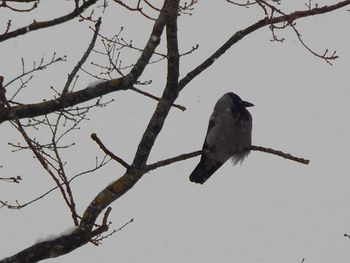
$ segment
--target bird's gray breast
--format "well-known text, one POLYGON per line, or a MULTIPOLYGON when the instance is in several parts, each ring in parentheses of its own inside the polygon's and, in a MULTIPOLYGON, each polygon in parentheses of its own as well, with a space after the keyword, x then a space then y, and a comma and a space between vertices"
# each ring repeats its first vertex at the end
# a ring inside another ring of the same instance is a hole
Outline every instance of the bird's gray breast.
POLYGON ((239 112, 235 112, 229 107, 226 107, 214 110, 210 120, 213 121, 213 125, 208 132, 206 142, 209 152, 208 154, 210 158, 220 162, 226 162, 231 157, 233 157, 234 164, 242 160, 248 152, 242 153, 243 150, 251 145, 251 139, 252 121, 251 116, 247 110, 245 115, 239 112))

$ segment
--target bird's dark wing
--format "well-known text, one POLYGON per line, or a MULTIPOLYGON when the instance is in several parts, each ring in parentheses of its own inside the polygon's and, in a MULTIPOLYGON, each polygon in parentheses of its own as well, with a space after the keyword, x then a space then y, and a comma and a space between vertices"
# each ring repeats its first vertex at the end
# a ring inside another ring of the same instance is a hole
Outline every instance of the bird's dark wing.
MULTIPOLYGON (((217 163, 209 167, 205 167, 208 162, 208 153, 212 148, 213 146, 208 144, 207 139, 208 134, 209 134, 211 129, 215 126, 215 122, 213 117, 211 117, 209 121, 209 123, 205 140, 203 145, 201 159, 199 163, 191 174, 190 177, 190 181, 193 182, 203 184, 218 168, 222 166, 222 163, 217 163)), ((209 163, 213 163, 211 162, 209 161, 209 163)))
POLYGON ((223 164, 223 163, 218 162, 213 165, 210 167, 206 167, 206 160, 202 160, 201 158, 201 160, 194 170, 191 174, 189 178, 191 182, 202 184, 208 180, 223 164))
POLYGON ((202 156, 201 161, 206 154, 205 154, 208 150, 209 152, 210 146, 207 142, 207 137, 211 129, 215 126, 215 122, 213 116, 210 117, 210 118, 208 127, 205 140, 204 141, 203 148, 202 146, 203 153, 202 151, 202 156))

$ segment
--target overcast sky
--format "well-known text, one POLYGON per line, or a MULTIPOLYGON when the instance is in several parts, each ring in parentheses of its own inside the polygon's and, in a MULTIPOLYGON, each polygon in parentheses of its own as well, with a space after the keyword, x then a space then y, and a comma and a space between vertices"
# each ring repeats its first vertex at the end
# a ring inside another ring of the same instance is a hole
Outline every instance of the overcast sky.
MULTIPOLYGON (((253 143, 285 151, 312 160, 308 166, 259 152, 252 152, 242 165, 233 166, 229 161, 202 186, 188 182, 188 177, 198 162, 198 157, 147 173, 128 193, 113 204, 110 219, 113 223, 111 228, 117 228, 134 217, 134 222, 107 239, 98 247, 88 244, 65 256, 46 262, 141 262, 277 262, 294 263, 303 261, 322 263, 331 262, 344 263, 350 261, 350 240, 342 235, 350 232, 350 200, 348 162, 350 143, 349 137, 350 87, 350 13, 344 9, 332 13, 296 21, 304 40, 316 51, 321 53, 327 48, 331 51, 336 50, 340 58, 331 66, 308 52, 300 43, 290 28, 278 34, 286 39, 283 44, 270 41, 272 33, 266 28, 247 36, 186 87, 176 102, 186 107, 186 111, 172 110, 151 154, 150 162, 197 150, 202 147, 210 115, 216 100, 230 90, 256 106, 249 109, 253 117, 253 143)), ((107 107, 90 111, 89 120, 65 139, 67 143, 75 141, 77 145, 70 150, 62 152, 71 176, 94 166, 95 156, 104 156, 89 136, 94 131, 112 151, 127 161, 131 162, 143 132, 156 106, 155 102, 131 91, 111 93, 105 98, 116 100, 107 107)), ((29 68, 33 60, 50 59, 54 50, 59 55, 68 55, 68 60, 35 75, 21 97, 24 102, 37 102, 53 96, 50 86, 61 90, 69 73, 86 48, 93 34, 87 24, 75 21, 38 31, 1 43, 0 54, 0 73, 9 81, 21 71, 20 57, 24 58, 29 68)), ((180 16, 179 21, 179 46, 182 53, 199 43, 198 51, 181 58, 181 75, 183 76, 210 55, 234 33, 262 18, 262 10, 241 8, 229 4, 225 1, 202 1, 197 4, 192 16, 180 16)), ((33 244, 37 239, 67 230, 73 223, 58 191, 21 211, 0 209, 0 258, 9 256, 33 244)), ((26 202, 54 185, 29 152, 11 153, 12 148, 6 143, 23 141, 8 123, 2 123, 0 140, 1 162, 0 177, 20 175, 24 180, 20 185, 0 182, 0 200, 26 202)), ((124 26, 124 39, 132 39, 135 46, 142 47, 147 39, 153 22, 116 6, 111 2, 103 16, 101 32, 111 37, 124 26)), ((99 171, 75 181, 72 186, 80 214, 100 190, 124 173, 119 164, 111 163, 99 171)), ((16 15, 5 9, 0 9, 0 24, 3 32, 10 17, 14 28, 26 25, 34 19, 41 21, 65 14, 72 3, 56 1, 40 1, 40 9, 30 14, 16 15)), ((158 96, 164 88, 166 67, 165 62, 151 65, 140 79, 153 81, 152 85, 142 88, 158 96)), ((81 72, 76 89, 84 88, 95 79, 81 72)), ((304 1, 289 1, 284 10, 305 10, 304 1)), ((122 54, 123 61, 132 63, 139 54, 126 49, 122 54)), ((31 133, 42 141, 50 139, 48 131, 31 133)), ((86 66, 90 71, 98 73, 96 67, 86 66)), ((320 1, 320 5, 336 1, 320 1)), ((8 89, 15 90, 19 83, 8 89)), ((96 55, 91 60, 100 61, 96 55)))

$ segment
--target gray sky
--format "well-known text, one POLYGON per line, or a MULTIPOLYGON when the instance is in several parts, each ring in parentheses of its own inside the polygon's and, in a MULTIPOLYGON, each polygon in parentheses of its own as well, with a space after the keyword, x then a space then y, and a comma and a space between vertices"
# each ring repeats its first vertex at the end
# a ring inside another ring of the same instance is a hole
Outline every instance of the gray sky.
MULTIPOLYGON (((228 162, 203 186, 190 183, 188 177, 200 158, 184 161, 146 174, 133 189, 112 205, 112 228, 117 228, 134 217, 134 222, 96 247, 89 244, 65 256, 46 262, 109 262, 113 260, 128 262, 262 262, 301 262, 303 257, 308 262, 350 262, 350 240, 342 236, 350 231, 350 198, 347 162, 350 143, 347 137, 350 132, 349 117, 350 80, 348 71, 350 67, 350 33, 349 12, 344 9, 337 12, 296 21, 304 40, 316 51, 336 50, 340 57, 332 66, 306 52, 290 28, 279 34, 287 39, 283 44, 270 41, 272 35, 268 29, 263 29, 248 36, 232 48, 211 67, 189 84, 179 96, 177 103, 187 107, 187 111, 172 110, 151 154, 150 162, 197 150, 202 147, 210 115, 217 99, 227 91, 232 91, 256 105, 250 109, 253 117, 253 143, 277 149, 311 159, 310 165, 306 166, 263 153, 252 152, 242 165, 234 166, 228 162)), ((89 116, 91 121, 83 123, 81 130, 73 132, 65 141, 78 143, 71 151, 63 152, 72 176, 81 171, 94 165, 95 157, 103 155, 89 136, 95 131, 109 148, 127 161, 131 161, 142 134, 155 107, 155 102, 130 91, 109 94, 107 98, 116 100, 106 108, 93 110, 89 116)), ((87 24, 74 22, 31 33, 3 43, 0 50, 0 74, 9 80, 21 71, 20 60, 22 56, 29 64, 43 56, 49 60, 54 50, 59 55, 67 54, 69 62, 56 65, 46 71, 38 73, 23 94, 26 102, 34 102, 53 95, 48 87, 52 85, 60 90, 68 74, 89 43, 92 33, 87 24)), ((182 77, 211 54, 236 31, 244 28, 262 17, 261 10, 239 8, 222 1, 199 1, 192 16, 181 16, 179 20, 179 45, 182 53, 199 43, 200 49, 180 61, 182 77)), ((0 258, 11 255, 31 245, 39 238, 59 233, 72 226, 70 215, 59 194, 55 193, 21 211, 1 209, 0 258)), ((20 175, 24 179, 20 185, 0 183, 0 200, 25 202, 54 185, 29 152, 11 153, 7 142, 21 140, 6 122, 0 126, 1 164, 6 166, 0 170, 1 177, 20 175)), ((124 26, 124 38, 132 40, 136 46, 143 47, 153 23, 110 4, 102 22, 102 32, 111 36, 124 26)), ((121 175, 123 171, 117 163, 111 163, 98 172, 75 181, 72 186, 75 193, 79 212, 83 211, 93 197, 106 185, 121 175)), ((153 83, 144 90, 160 95, 165 83, 165 63, 149 66, 141 80, 153 79, 153 83)), ((42 3, 40 11, 34 13, 38 21, 63 14, 72 3, 42 3)), ((14 27, 26 25, 34 18, 26 14, 16 15, 0 8, 0 24, 4 27, 8 18, 13 18, 14 27)), ((305 9, 304 1, 291 1, 285 10, 305 9)), ((84 88, 93 79, 82 72, 77 88, 84 88)), ((126 51, 122 54, 125 62, 132 62, 138 53, 126 51)), ((42 140, 49 139, 48 133, 38 134, 42 140)), ((318 4, 330 4, 336 1, 322 1, 318 4)))

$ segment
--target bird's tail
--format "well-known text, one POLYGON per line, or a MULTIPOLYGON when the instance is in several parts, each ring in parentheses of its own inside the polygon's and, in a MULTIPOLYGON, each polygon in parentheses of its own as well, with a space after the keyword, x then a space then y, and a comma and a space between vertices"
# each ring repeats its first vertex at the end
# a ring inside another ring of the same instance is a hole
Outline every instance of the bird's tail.
POLYGON ((206 168, 204 163, 205 162, 201 161, 199 163, 191 174, 189 178, 191 182, 202 184, 207 181, 210 177, 222 164, 219 164, 214 166, 209 169, 206 168))

